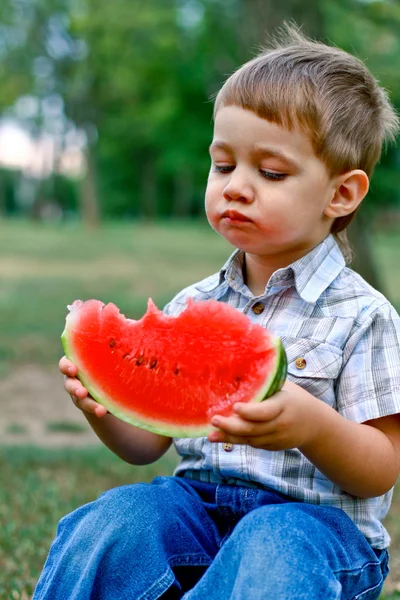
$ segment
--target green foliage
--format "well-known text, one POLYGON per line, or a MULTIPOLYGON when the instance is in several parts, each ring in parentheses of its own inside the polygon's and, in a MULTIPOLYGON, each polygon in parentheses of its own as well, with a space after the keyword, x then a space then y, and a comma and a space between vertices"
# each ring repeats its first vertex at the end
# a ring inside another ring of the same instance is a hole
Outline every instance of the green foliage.
MULTIPOLYGON (((153 0, 149 3, 121 0, 114 2, 87 0, 81 3, 64 0, 36 0, 32 5, 3 3, 0 15, 5 39, 5 64, 18 66, 2 76, 0 107, 28 92, 42 99, 54 93, 60 94, 64 100, 66 116, 86 131, 97 165, 97 182, 103 213, 112 216, 195 214, 201 211, 203 189, 208 166, 207 147, 210 138, 212 105, 209 100, 227 74, 249 57, 253 48, 264 41, 272 8, 266 3, 261 11, 255 3, 237 0, 228 2, 198 0, 194 3, 153 0), (11 31, 19 31, 19 43, 11 43, 11 31)), ((327 38, 366 59, 399 104, 400 92, 398 80, 399 42, 395 32, 400 20, 399 7, 396 3, 378 2, 364 4, 354 0, 332 0, 300 8, 296 2, 282 3, 274 12, 274 25, 294 14, 305 30, 327 38)), ((398 201, 398 194, 391 196, 398 183, 397 153, 392 152, 377 171, 371 199, 373 203, 398 201)), ((73 208, 77 201, 66 202, 62 193, 66 185, 54 188, 61 205, 73 208)))
MULTIPOLYGON (((0 8, 0 109, 10 114, 10 107, 22 94, 31 94, 41 102, 38 114, 24 121, 34 134, 60 127, 62 137, 75 126, 85 132, 94 166, 97 191, 103 215, 117 218, 197 215, 202 212, 204 190, 209 161, 207 149, 212 131, 212 96, 231 72, 254 54, 276 27, 293 18, 311 35, 342 47, 362 58, 389 93, 396 106, 400 108, 400 85, 398 75, 400 67, 400 4, 388 1, 330 0, 304 2, 289 0, 276 4, 270 0, 262 3, 245 0, 157 0, 116 0, 111 3, 107 0, 42 0, 13 2, 4 0, 0 8), (55 96, 63 98, 64 118, 58 125, 46 116, 42 103, 55 96)), ((370 206, 399 205, 399 151, 391 148, 376 171, 369 200, 370 206)), ((69 210, 79 209, 81 198, 77 185, 68 189, 64 183, 53 188, 60 204, 69 210)))

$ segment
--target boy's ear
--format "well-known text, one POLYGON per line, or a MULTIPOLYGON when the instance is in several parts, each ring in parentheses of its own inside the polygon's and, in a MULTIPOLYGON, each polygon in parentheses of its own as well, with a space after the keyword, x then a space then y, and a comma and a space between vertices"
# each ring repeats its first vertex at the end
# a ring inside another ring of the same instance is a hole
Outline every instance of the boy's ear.
POLYGON ((325 209, 324 214, 329 217, 334 218, 348 215, 355 211, 367 193, 369 188, 369 179, 367 175, 364 171, 357 169, 348 172, 338 177, 335 189, 331 199, 325 209))

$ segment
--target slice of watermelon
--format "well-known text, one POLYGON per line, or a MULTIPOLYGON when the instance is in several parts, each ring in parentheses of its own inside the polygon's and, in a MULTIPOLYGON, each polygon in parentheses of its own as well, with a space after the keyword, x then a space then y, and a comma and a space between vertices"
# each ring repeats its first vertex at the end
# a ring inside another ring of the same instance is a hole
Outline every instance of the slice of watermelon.
POLYGON ((210 422, 214 414, 229 415, 235 402, 263 401, 281 388, 286 377, 287 367, 286 356, 281 341, 261 326, 252 323, 248 317, 229 305, 213 300, 196 302, 189 300, 187 307, 178 317, 164 315, 149 299, 147 313, 138 321, 125 318, 114 304, 105 305, 98 300, 76 301, 70 308, 62 338, 65 354, 78 368, 78 377, 93 397, 111 413, 133 425, 170 437, 189 437, 205 435, 212 429, 210 422))

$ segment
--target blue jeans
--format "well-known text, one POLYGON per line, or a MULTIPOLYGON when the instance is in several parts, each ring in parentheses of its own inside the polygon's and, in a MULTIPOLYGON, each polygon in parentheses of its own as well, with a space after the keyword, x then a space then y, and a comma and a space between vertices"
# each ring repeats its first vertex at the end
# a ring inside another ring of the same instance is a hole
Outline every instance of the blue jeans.
POLYGON ((388 554, 386 550, 373 550, 349 517, 339 509, 296 502, 273 491, 220 484, 206 484, 179 477, 158 477, 152 482, 124 486, 106 492, 95 501, 83 506, 62 519, 32 600, 151 600, 155 599, 214 600, 368 600, 378 598, 388 571, 388 554))

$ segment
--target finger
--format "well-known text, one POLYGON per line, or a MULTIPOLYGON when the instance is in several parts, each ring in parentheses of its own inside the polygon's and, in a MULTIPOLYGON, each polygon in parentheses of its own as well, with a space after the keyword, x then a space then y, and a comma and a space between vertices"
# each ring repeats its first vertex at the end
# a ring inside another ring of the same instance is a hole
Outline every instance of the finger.
POLYGON ((73 376, 77 375, 78 371, 78 368, 68 359, 64 356, 60 359, 59 364, 59 368, 61 372, 65 375, 69 376, 73 376))
POLYGON ((79 398, 77 399, 82 399, 88 396, 88 392, 86 389, 77 378, 66 377, 64 382, 64 386, 66 390, 70 395, 79 398))
POLYGON ((77 396, 71 396, 76 406, 81 410, 85 412, 93 414, 100 418, 107 414, 107 409, 103 406, 98 403, 90 397, 86 397, 82 399, 75 397, 77 396))
POLYGON ((263 422, 272 421, 279 417, 282 412, 284 407, 281 398, 275 398, 273 399, 268 399, 262 402, 258 402, 236 403, 233 408, 234 412, 244 420, 256 422, 263 422))
POLYGON ((238 416, 225 417, 217 416, 212 419, 211 424, 223 432, 232 435, 246 436, 253 435, 256 428, 257 430, 262 423, 256 423, 244 420, 238 416))
POLYGON ((230 417, 226 418, 220 417, 216 417, 212 419, 212 425, 218 428, 218 430, 227 435, 245 437, 249 439, 265 435, 270 435, 276 431, 276 420, 261 422, 249 421, 242 419, 239 417, 230 417))
POLYGON ((223 443, 247 445, 255 448, 259 448, 267 450, 277 450, 289 448, 286 442, 274 434, 268 435, 264 434, 257 436, 245 436, 231 435, 221 431, 214 431, 209 433, 208 438, 210 442, 217 443, 223 443))
POLYGON ((235 435, 229 432, 224 430, 217 429, 210 432, 208 436, 209 441, 219 443, 224 443, 222 442, 231 443, 239 443, 246 444, 249 442, 245 436, 235 435))
POLYGON ((225 443, 247 445, 255 447, 261 447, 265 440, 265 436, 261 436, 251 437, 235 435, 229 434, 222 431, 212 431, 208 436, 209 441, 215 443, 225 443))

